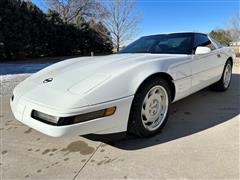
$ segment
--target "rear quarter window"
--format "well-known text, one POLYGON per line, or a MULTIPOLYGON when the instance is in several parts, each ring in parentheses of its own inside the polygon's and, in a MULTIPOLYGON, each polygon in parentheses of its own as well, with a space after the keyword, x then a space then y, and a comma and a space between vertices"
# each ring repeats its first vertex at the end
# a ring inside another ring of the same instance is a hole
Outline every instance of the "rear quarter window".
POLYGON ((222 44, 210 36, 210 38, 212 41, 217 47, 217 48, 221 48, 224 47, 222 44))

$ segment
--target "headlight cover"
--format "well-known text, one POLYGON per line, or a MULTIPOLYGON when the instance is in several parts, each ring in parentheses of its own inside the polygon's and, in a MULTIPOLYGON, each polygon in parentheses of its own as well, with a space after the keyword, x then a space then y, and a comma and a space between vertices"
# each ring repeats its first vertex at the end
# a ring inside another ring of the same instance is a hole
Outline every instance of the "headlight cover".
POLYGON ((50 115, 34 110, 32 111, 31 116, 32 118, 51 125, 58 126, 63 126, 75 124, 88 121, 91 120, 104 117, 113 115, 114 114, 116 110, 116 106, 115 106, 100 110, 82 114, 74 116, 68 117, 58 117, 50 115))

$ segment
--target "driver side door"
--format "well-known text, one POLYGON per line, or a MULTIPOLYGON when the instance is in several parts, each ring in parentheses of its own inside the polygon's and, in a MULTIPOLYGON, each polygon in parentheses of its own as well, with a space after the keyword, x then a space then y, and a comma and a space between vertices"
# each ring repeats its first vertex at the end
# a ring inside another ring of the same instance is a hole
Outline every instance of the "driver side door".
POLYGON ((220 54, 218 49, 217 48, 211 41, 206 34, 195 34, 194 38, 193 55, 191 66, 192 66, 192 93, 193 93, 210 85, 217 81, 222 72, 222 64, 220 60, 221 58, 221 54, 220 54), (205 54, 195 54, 195 51, 198 46, 203 47, 207 47, 211 49, 211 51, 205 54))

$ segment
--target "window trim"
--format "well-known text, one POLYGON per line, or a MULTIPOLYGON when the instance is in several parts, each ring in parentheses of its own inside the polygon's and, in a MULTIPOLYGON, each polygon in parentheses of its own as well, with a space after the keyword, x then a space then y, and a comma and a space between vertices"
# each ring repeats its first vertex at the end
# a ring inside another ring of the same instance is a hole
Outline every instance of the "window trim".
POLYGON ((223 46, 219 41, 218 43, 222 46, 220 47, 212 40, 218 41, 216 40, 209 35, 208 36, 208 37, 215 47, 217 49, 219 49, 223 47, 223 46))

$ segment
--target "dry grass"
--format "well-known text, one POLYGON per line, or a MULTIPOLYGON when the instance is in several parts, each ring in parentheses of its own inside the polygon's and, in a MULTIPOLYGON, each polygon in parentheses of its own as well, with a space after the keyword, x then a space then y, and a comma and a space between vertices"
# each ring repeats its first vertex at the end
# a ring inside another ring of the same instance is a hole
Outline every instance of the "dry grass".
POLYGON ((240 66, 240 57, 236 57, 236 60, 234 64, 236 66, 240 66))

